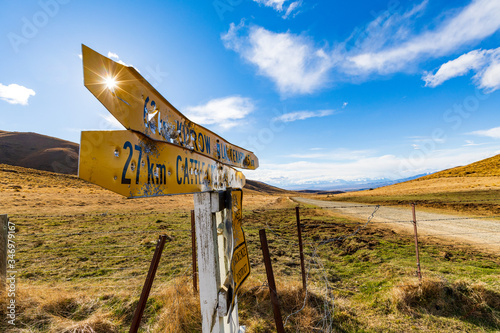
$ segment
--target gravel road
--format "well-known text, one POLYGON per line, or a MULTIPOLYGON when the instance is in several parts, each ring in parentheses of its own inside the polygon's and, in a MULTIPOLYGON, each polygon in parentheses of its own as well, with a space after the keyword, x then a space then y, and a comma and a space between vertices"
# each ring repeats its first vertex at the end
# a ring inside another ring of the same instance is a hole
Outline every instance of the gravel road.
MULTIPOLYGON (((496 253, 500 253, 500 220, 469 218, 462 216, 424 212, 419 210, 417 205, 416 213, 419 238, 427 238, 429 237, 438 238, 452 242, 472 244, 476 246, 496 253)), ((409 232, 413 233, 412 215, 411 207, 391 207, 381 206, 373 218, 372 222, 386 222, 378 224, 378 226, 386 226, 393 229, 405 230, 409 232)), ((315 205, 324 208, 331 209, 336 212, 341 214, 363 219, 367 219, 372 213, 375 207, 368 205, 356 203, 325 201, 299 197, 293 197, 292 199, 301 203, 315 205)))

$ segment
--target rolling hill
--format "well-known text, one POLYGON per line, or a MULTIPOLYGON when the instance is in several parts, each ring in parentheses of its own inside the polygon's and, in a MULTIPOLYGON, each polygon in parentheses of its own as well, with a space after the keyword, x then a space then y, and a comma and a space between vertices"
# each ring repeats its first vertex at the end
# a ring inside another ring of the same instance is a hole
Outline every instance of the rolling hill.
POLYGON ((444 170, 428 175, 404 182, 369 190, 353 192, 335 195, 336 198, 346 197, 362 197, 366 196, 373 197, 377 196, 410 195, 416 194, 464 192, 491 191, 500 191, 500 155, 496 155, 467 165, 444 170))
POLYGON ((420 181, 428 179, 432 179, 454 177, 500 177, 500 154, 495 156, 488 158, 466 165, 444 170, 439 172, 434 173, 417 179, 417 181, 420 181))
POLYGON ((78 167, 78 159, 79 145, 75 143, 52 137, 30 132, 14 132, 0 131, 0 163, 29 168, 66 174, 76 174, 78 167))

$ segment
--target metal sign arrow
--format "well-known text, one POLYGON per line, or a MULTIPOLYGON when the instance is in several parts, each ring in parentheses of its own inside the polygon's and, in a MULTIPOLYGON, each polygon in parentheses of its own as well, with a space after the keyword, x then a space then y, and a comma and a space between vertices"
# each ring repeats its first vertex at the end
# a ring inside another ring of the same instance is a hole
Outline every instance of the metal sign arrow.
POLYGON ((132 67, 122 65, 98 53, 82 44, 82 52, 84 71, 84 84, 92 93, 126 129, 140 132, 154 140, 167 142, 212 158, 227 165, 247 169, 256 169, 259 165, 257 157, 251 152, 230 143, 221 137, 207 129, 189 120, 173 106, 132 67))

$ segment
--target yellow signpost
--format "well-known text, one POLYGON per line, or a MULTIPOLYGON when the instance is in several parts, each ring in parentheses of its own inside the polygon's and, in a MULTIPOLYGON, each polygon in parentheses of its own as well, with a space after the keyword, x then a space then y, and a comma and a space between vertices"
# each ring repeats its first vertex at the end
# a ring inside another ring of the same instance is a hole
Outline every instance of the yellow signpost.
POLYGON ((242 188, 246 182, 243 173, 198 153, 168 143, 155 141, 132 131, 123 130, 121 131, 82 131, 79 165, 79 177, 127 197, 132 198, 226 190, 228 188, 242 188))
POLYGON ((233 246, 231 258, 231 269, 233 280, 233 296, 231 302, 231 308, 234 306, 235 296, 243 283, 250 274, 250 265, 244 231, 242 228, 242 190, 231 190, 231 198, 232 226, 233 246))
POLYGON ((207 129, 190 121, 173 106, 132 67, 122 65, 98 53, 82 44, 82 52, 84 71, 84 84, 90 91, 126 129, 132 130, 142 133, 152 139, 171 143, 192 150, 228 165, 246 169, 256 169, 258 165, 258 159, 253 153, 228 142, 221 137, 207 129))
POLYGON ((233 245, 233 251, 231 263, 235 285, 234 289, 236 293, 241 285, 249 275, 250 271, 250 265, 246 245, 244 232, 241 226, 242 222, 242 190, 231 190, 232 216, 232 224, 234 244, 233 245))
POLYGON ((242 189, 245 184, 245 175, 233 168, 256 169, 259 161, 253 153, 231 144, 211 131, 190 121, 177 110, 146 81, 134 68, 117 63, 82 45, 84 72, 84 84, 127 130, 115 131, 82 131, 79 162, 79 177, 130 198, 149 197, 178 194, 194 193, 201 308, 203 332, 234 333, 239 331, 236 296, 237 292, 250 273, 250 265, 244 233, 242 227, 242 189), (219 196, 223 192, 230 197, 228 207, 222 205, 219 196), (229 236, 223 241, 218 240, 218 228, 224 224, 223 234, 229 236), (229 210, 226 223, 219 222, 221 210, 229 210), (227 293, 224 277, 228 282, 231 292, 227 293), (224 306, 220 301, 225 299, 230 302, 224 306), (227 265, 218 265, 227 258, 227 265))

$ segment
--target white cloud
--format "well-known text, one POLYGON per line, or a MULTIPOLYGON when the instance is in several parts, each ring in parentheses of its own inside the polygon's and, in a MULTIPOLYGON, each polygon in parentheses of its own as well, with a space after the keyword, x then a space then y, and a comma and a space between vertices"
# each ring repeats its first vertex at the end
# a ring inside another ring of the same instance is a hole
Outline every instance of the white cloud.
MULTIPOLYGON (((339 148, 334 150, 315 153, 296 153, 283 156, 288 158, 305 159, 311 159, 327 161, 347 161, 364 159, 373 154, 373 152, 368 150, 351 150, 343 148, 339 148)), ((309 150, 315 151, 324 150, 321 148, 312 148, 309 150)))
POLYGON ((283 11, 283 4, 288 0, 253 0, 253 1, 264 5, 268 7, 271 7, 277 11, 283 11))
POLYGON ((275 83, 282 94, 306 94, 318 90, 327 82, 327 73, 333 66, 332 58, 321 48, 316 48, 308 38, 290 33, 277 33, 269 31, 261 27, 253 26, 247 29, 241 22, 238 26, 231 24, 229 31, 222 36, 225 47, 236 51, 246 60, 257 67, 259 74, 268 77, 275 83), (248 34, 241 33, 248 30, 248 34))
POLYGON ((128 64, 121 60, 119 56, 115 53, 109 51, 107 55, 107 57, 122 65, 129 67, 132 67, 140 73, 140 71, 134 66, 130 64, 128 64))
POLYGON ((109 51, 107 55, 107 57, 112 59, 119 60, 119 56, 115 53, 109 51))
MULTIPOLYGON (((243 59, 256 66, 259 74, 268 78, 275 84, 282 95, 305 94, 314 92, 334 81, 358 81, 368 79, 374 74, 385 75, 401 72, 413 72, 418 70, 418 65, 429 60, 451 55, 492 35, 500 29, 500 0, 473 0, 465 7, 444 11, 429 24, 428 17, 424 25, 419 21, 426 12, 429 0, 424 0, 405 11, 401 10, 399 2, 396 8, 389 8, 362 29, 355 29, 349 38, 342 42, 332 43, 336 46, 330 48, 318 46, 312 38, 305 35, 288 32, 274 32, 258 26, 246 27, 243 22, 238 25, 231 24, 230 29, 222 37, 225 47, 236 51, 243 59)), ((478 86, 490 92, 500 88, 500 57, 493 56, 493 50, 475 50, 464 54, 460 57, 445 64, 435 73, 426 73, 423 78, 429 87, 434 87, 453 77, 464 75, 471 70, 477 71, 475 81, 478 86)), ((278 11, 284 11, 287 1, 253 0, 271 7, 278 11)))
MULTIPOLYGON (((293 2, 292 2, 287 9, 285 14, 281 17, 284 19, 287 19, 292 14, 294 10, 298 9, 302 4, 302 0, 297 1, 293 2)), ((294 17, 300 12, 296 12, 293 16, 294 17)))
POLYGON ((215 125, 223 129, 228 129, 241 124, 242 120, 254 110, 254 105, 251 99, 238 96, 231 96, 227 97, 221 98, 211 100, 203 105, 186 107, 183 113, 192 121, 204 125, 215 125))
POLYGON ((287 0, 252 0, 255 2, 264 5, 264 6, 273 8, 276 11, 281 13, 281 12, 285 11, 285 14, 281 17, 285 19, 289 17, 292 12, 301 6, 302 2, 302 0, 292 2, 287 6, 284 4, 289 1, 287 0))
MULTIPOLYGON (((499 57, 495 57, 492 61, 490 65, 481 72, 476 75, 477 82, 479 87, 489 92, 496 91, 494 90, 500 89, 500 61, 499 57)), ((500 52, 497 53, 500 55, 500 52)))
POLYGON ((318 111, 300 111, 288 113, 283 114, 278 117, 274 118, 274 120, 276 120, 284 122, 292 122, 298 120, 304 120, 309 118, 318 117, 323 117, 331 115, 334 113, 334 110, 322 110, 318 111))
POLYGON ((474 50, 462 55, 461 56, 442 65, 435 74, 428 73, 422 78, 426 82, 426 86, 435 87, 452 78, 466 74, 471 70, 475 72, 474 81, 479 87, 489 92, 491 92, 500 88, 500 48, 488 50, 474 50))
POLYGON ((425 85, 431 87, 435 87, 452 78, 460 76, 467 74, 470 70, 477 69, 483 66, 485 59, 485 55, 487 51, 481 50, 474 50, 462 55, 456 59, 449 61, 444 64, 440 66, 439 70, 434 74, 430 73, 426 73, 423 79, 426 83, 425 85))
POLYGON ((500 139, 500 127, 495 127, 497 128, 490 128, 492 129, 474 131, 467 134, 477 135, 479 136, 490 137, 496 139, 500 139))
POLYGON ((344 102, 342 106, 342 108, 343 110, 346 106, 347 108, 348 102, 344 102))
POLYGON ((472 140, 465 140, 466 143, 463 145, 464 147, 473 146, 478 146, 486 144, 487 143, 474 143, 474 141, 472 140))
POLYGON ((384 40, 384 46, 379 50, 374 52, 371 48, 363 47, 367 45, 373 46, 373 42, 362 44, 362 51, 348 57, 348 68, 352 73, 367 74, 375 72, 382 74, 393 73, 408 68, 411 64, 425 59, 443 56, 455 51, 460 47, 483 39, 495 33, 500 27, 500 2, 496 0, 475 0, 456 14, 446 19, 433 30, 426 31, 414 36, 395 36, 381 35, 377 40, 384 40), (387 45, 387 40, 391 41, 396 40, 395 45, 387 45))
POLYGON ((0 99, 12 104, 28 105, 28 100, 30 96, 35 96, 36 94, 34 90, 25 87, 17 84, 11 84, 6 86, 0 83, 0 99))

